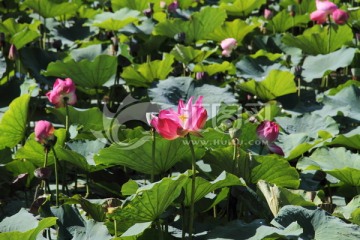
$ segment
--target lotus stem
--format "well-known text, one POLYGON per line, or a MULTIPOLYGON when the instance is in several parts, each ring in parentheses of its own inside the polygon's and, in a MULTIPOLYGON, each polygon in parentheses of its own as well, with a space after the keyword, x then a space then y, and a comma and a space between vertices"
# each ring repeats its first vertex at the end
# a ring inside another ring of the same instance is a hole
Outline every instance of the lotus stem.
POLYGON ((58 208, 59 204, 59 189, 58 172, 58 160, 55 149, 54 148, 53 146, 52 149, 54 156, 55 159, 54 163, 55 173, 56 195, 56 205, 58 208))
POLYGON ((155 169, 155 158, 156 142, 155 132, 154 128, 151 129, 152 137, 152 166, 151 179, 151 183, 155 182, 154 181, 155 169))
POLYGON ((189 239, 192 239, 194 219, 194 206, 196 181, 196 160, 194 148, 191 138, 189 134, 187 134, 187 138, 192 156, 192 170, 191 189, 190 210, 189 223, 189 239))

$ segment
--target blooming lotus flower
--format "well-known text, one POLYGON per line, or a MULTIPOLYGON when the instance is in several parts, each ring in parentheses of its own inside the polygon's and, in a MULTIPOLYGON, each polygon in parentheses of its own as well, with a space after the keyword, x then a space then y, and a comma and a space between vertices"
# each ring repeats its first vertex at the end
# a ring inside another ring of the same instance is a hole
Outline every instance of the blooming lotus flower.
POLYGON ((258 126, 256 131, 257 135, 262 142, 267 146, 270 151, 280 155, 284 155, 284 154, 281 148, 274 143, 278 137, 279 133, 279 126, 277 123, 270 121, 265 120, 258 126))
POLYGON ((35 140, 42 144, 46 145, 55 139, 54 133, 55 130, 53 126, 50 122, 43 120, 37 122, 34 129, 35 135, 35 140))
POLYGON ((228 39, 224 39, 221 43, 221 45, 220 43, 222 50, 223 48, 222 55, 228 57, 229 57, 234 49, 237 47, 237 40, 233 38, 226 38, 228 39))
POLYGON ((332 14, 332 17, 335 23, 341 25, 345 24, 348 18, 349 18, 349 14, 345 11, 340 9, 336 9, 332 14))
POLYGON ((316 0, 316 7, 318 11, 322 11, 328 14, 332 14, 336 9, 338 9, 337 5, 334 3, 327 0, 316 0))
POLYGON ((77 99, 75 92, 76 87, 72 80, 70 78, 66 78, 65 80, 60 79, 56 79, 56 80, 53 86, 53 90, 47 93, 46 95, 51 103, 55 105, 55 107, 63 107, 65 106, 65 102, 70 105, 72 105, 76 103, 77 99))
POLYGON ((328 15, 327 13, 321 10, 317 10, 315 11, 310 14, 310 18, 312 21, 316 21, 317 24, 322 24, 326 22, 328 15))
POLYGON ((207 113, 206 109, 202 105, 202 101, 203 97, 201 95, 193 105, 193 98, 192 96, 186 104, 181 100, 179 102, 177 111, 170 109, 160 111, 158 116, 153 116, 150 122, 151 124, 161 136, 168 140, 172 140, 177 138, 186 136, 188 133, 193 134, 199 136, 199 132, 205 124, 207 117, 207 113))

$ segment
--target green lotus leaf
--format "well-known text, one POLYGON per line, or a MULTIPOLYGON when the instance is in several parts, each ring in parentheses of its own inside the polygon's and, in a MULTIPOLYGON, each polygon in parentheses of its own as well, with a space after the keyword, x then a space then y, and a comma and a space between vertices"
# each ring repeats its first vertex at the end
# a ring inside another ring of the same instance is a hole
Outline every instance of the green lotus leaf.
POLYGON ((356 210, 360 209, 360 195, 356 195, 346 206, 339 206, 334 210, 333 215, 354 222, 355 224, 358 219, 359 213, 360 212, 356 211, 356 210))
POLYGON ((276 184, 277 186, 293 188, 298 188, 300 184, 299 175, 295 168, 290 165, 287 161, 277 155, 268 155, 264 156, 258 156, 256 159, 261 163, 252 169, 251 174, 251 180, 254 184, 261 180, 264 180, 270 183, 276 184))
POLYGON ((188 46, 178 45, 180 44, 176 45, 175 46, 170 53, 174 56, 176 60, 186 64, 188 64, 191 62, 198 63, 203 61, 216 51, 216 49, 210 51, 202 50, 197 50, 190 46, 188 46))
POLYGON ((210 76, 220 72, 227 72, 230 74, 236 73, 235 72, 236 70, 234 65, 231 63, 227 61, 225 61, 220 64, 221 63, 214 63, 207 65, 202 64, 198 64, 194 66, 193 72, 205 72, 210 76))
POLYGON ((56 225, 57 217, 50 217, 41 219, 40 221, 34 216, 26 210, 22 208, 19 212, 15 214, 10 217, 5 218, 0 224, 0 239, 10 239, 14 240, 33 239, 37 239, 38 235, 40 235, 43 230, 52 226, 56 225))
POLYGON ((268 23, 269 24, 265 27, 267 28, 269 32, 273 31, 277 32, 282 33, 291 28, 300 26, 309 22, 309 20, 310 20, 308 15, 299 15, 291 16, 288 11, 289 10, 285 9, 275 15, 268 23))
POLYGON ((165 53, 163 59, 164 60, 157 60, 140 64, 134 64, 134 66, 129 66, 125 68, 121 75, 121 76, 129 85, 141 87, 148 87, 155 80, 160 80, 165 79, 168 75, 173 69, 172 65, 174 61, 174 56, 169 54, 165 53))
POLYGON ((10 105, 8 110, 6 111, 1 119, 0 126, 1 131, 0 132, 0 149, 4 149, 6 146, 11 148, 15 146, 22 140, 25 138, 25 135, 28 118, 28 110, 30 99, 30 94, 25 94, 13 100, 10 105))
MULTIPOLYGON (((94 156, 95 163, 98 165, 113 166, 119 165, 128 167, 139 172, 149 174, 153 173, 156 174, 164 173, 180 161, 190 159, 191 153, 186 139, 181 138, 171 141, 161 138, 156 137, 155 152, 155 160, 153 168, 152 151, 153 142, 148 138, 137 138, 130 140, 129 144, 115 143, 109 147, 101 150, 98 154, 94 156)), ((200 149, 196 149, 196 155, 200 158, 204 154, 204 150, 200 149)))
POLYGON ((183 186, 186 182, 189 176, 181 174, 179 176, 171 178, 164 178, 160 181, 149 185, 147 185, 138 189, 136 194, 134 194, 126 206, 115 210, 110 216, 113 219, 117 221, 117 225, 126 230, 136 223, 142 223, 151 222, 159 218, 162 213, 169 207, 180 194, 182 190, 183 186))
MULTIPOLYGON (((196 177, 195 186, 195 196, 194 201, 196 202, 203 198, 206 195, 216 190, 217 189, 232 186, 243 186, 244 184, 241 180, 241 179, 231 174, 224 171, 216 178, 216 179, 210 182, 201 177, 196 177)), ((185 193, 185 197, 184 202, 185 206, 190 206, 191 199, 191 195, 192 183, 190 177, 184 186, 185 193)))
POLYGON ((67 14, 74 14, 80 6, 76 1, 70 2, 65 2, 57 3, 53 1, 49 0, 26 0, 23 4, 28 7, 32 9, 40 15, 45 18, 50 18, 59 16, 67 14))
POLYGON ((227 38, 232 38, 236 39, 239 46, 243 45, 242 44, 242 40, 246 37, 245 36, 253 31, 261 25, 258 23, 247 24, 247 23, 239 19, 237 19, 231 22, 224 22, 221 26, 217 28, 212 32, 211 32, 207 35, 207 39, 210 39, 219 42, 227 38))
POLYGON ((266 3, 266 0, 239 0, 231 1, 227 0, 224 0, 220 1, 220 8, 225 9, 228 15, 232 16, 243 17, 247 16, 255 10, 260 8, 262 5, 266 3))
POLYGON ((272 225, 279 228, 285 228, 291 225, 295 222, 300 225, 303 229, 303 234, 300 235, 300 238, 318 239, 343 239, 354 240, 359 239, 360 235, 360 226, 352 224, 348 224, 340 220, 339 218, 332 216, 327 212, 319 208, 313 209, 297 206, 288 205, 281 208, 279 213, 271 222, 272 225))
POLYGON ((296 85, 294 81, 294 75, 290 72, 281 71, 277 70, 272 70, 266 78, 262 81, 251 80, 240 84, 240 88, 245 91, 249 92, 257 96, 261 99, 268 100, 272 100, 280 96, 287 95, 285 94, 293 93, 297 91, 296 85))
POLYGON ((325 144, 328 145, 344 146, 346 147, 360 150, 360 127, 358 127, 349 132, 344 134, 340 134, 335 137, 331 142, 325 144))
POLYGON ((172 38, 179 33, 185 33, 185 43, 191 43, 195 41, 207 39, 208 34, 212 32, 223 24, 226 18, 226 14, 224 10, 217 8, 205 7, 199 12, 193 13, 189 21, 184 21, 180 19, 173 19, 158 23, 154 29, 153 34, 166 36, 172 38))
POLYGON ((352 63, 356 50, 355 48, 342 48, 338 50, 329 54, 312 56, 307 56, 304 61, 302 67, 303 68, 302 75, 303 79, 307 82, 311 82, 312 80, 317 78, 321 78, 328 73, 332 71, 335 71, 340 68, 349 66, 352 63))
POLYGON ((308 170, 321 170, 326 172, 347 184, 354 186, 360 186, 360 158, 358 154, 354 154, 342 147, 337 148, 320 148, 315 150, 309 157, 305 157, 300 160, 297 165, 297 169, 308 170))
POLYGON ((0 23, 0 31, 4 33, 5 33, 6 37, 10 43, 15 45, 18 50, 25 46, 27 44, 33 41, 39 37, 40 35, 38 28, 41 23, 40 21, 35 21, 31 24, 23 23, 17 23, 14 18, 9 18, 4 21, 0 23))
POLYGON ((138 21, 140 12, 134 10, 126 9, 128 8, 123 8, 113 13, 107 12, 101 13, 95 16, 92 22, 92 26, 94 26, 108 30, 113 31, 117 31, 127 25, 134 22, 138 21))
POLYGON ((115 75, 117 67, 117 58, 113 56, 105 55, 99 55, 92 61, 85 59, 81 60, 80 62, 76 62, 73 60, 66 62, 59 61, 53 62, 48 65, 47 70, 43 72, 43 75, 48 76, 54 76, 64 78, 71 78, 75 83, 83 87, 92 88, 99 88, 108 81, 115 75))
POLYGON ((344 88, 335 95, 331 96, 332 95, 325 94, 320 101, 323 105, 322 109, 314 111, 314 113, 321 115, 335 116, 339 115, 347 117, 357 121, 360 119, 360 110, 359 105, 360 87, 353 85, 344 88))
POLYGON ((149 89, 149 95, 153 102, 158 104, 165 108, 177 106, 180 99, 187 101, 192 95, 195 99, 200 96, 203 96, 203 100, 204 106, 208 112, 208 116, 216 116, 214 110, 216 110, 215 106, 219 106, 222 102, 227 103, 235 103, 236 101, 234 94, 230 92, 228 87, 224 87, 224 88, 205 83, 203 82, 195 81, 191 78, 187 77, 171 77, 165 80, 159 81, 156 85, 149 89))
POLYGON ((316 25, 311 28, 305 30, 303 34, 296 37, 288 33, 285 34, 282 40, 286 45, 299 48, 305 53, 311 55, 323 54, 327 54, 337 50, 347 44, 351 42, 353 38, 353 34, 351 29, 348 25, 337 26, 337 28, 331 27, 324 27, 324 28, 319 25, 316 25), (331 31, 331 35, 330 35, 329 31, 331 31), (331 37, 329 41, 329 36, 331 37))

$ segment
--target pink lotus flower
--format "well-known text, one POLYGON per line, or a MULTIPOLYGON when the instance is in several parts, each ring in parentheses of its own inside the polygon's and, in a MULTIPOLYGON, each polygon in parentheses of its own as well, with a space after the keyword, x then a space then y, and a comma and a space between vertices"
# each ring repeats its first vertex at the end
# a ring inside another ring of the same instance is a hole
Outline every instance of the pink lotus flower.
POLYGON ((345 24, 349 17, 349 14, 347 12, 340 9, 336 9, 332 14, 332 17, 335 23, 341 25, 345 24))
POLYGON ((221 43, 221 45, 220 43, 222 50, 223 48, 222 55, 228 57, 229 57, 234 49, 237 47, 237 40, 233 38, 226 38, 228 39, 224 39, 221 43))
POLYGON ((160 111, 158 116, 153 116, 150 122, 151 124, 161 136, 168 140, 172 140, 177 138, 186 136, 189 133, 195 135, 200 136, 199 132, 205 124, 207 117, 207 113, 206 109, 202 105, 202 101, 203 97, 201 95, 193 105, 193 98, 192 96, 186 104, 181 100, 179 102, 177 111, 173 110, 174 109, 162 110, 160 111))
POLYGON ((279 134, 279 127, 277 123, 270 121, 264 120, 257 128, 257 134, 260 139, 264 142, 274 142, 277 138, 279 134))
POLYGON ((321 10, 317 10, 315 11, 310 14, 310 18, 312 21, 316 21, 317 24, 322 24, 326 22, 328 15, 327 13, 321 10))
POLYGON ((316 0, 316 6, 317 10, 319 10, 328 13, 326 14, 331 14, 337 9, 338 9, 337 5, 334 3, 327 0, 316 0))
POLYGON ((50 122, 43 120, 37 122, 34 129, 35 135, 35 140, 42 144, 46 144, 45 145, 51 142, 55 138, 54 136, 54 132, 55 130, 53 126, 50 122))
POLYGON ((267 9, 265 9, 264 12, 264 18, 268 20, 272 18, 273 16, 273 12, 271 10, 267 9))
POLYGON ((271 121, 265 120, 258 126, 256 131, 257 135, 262 142, 267 146, 270 151, 280 155, 284 155, 284 154, 281 148, 274 143, 278 137, 279 133, 279 125, 276 123, 271 121))
POLYGON ((72 80, 70 78, 66 78, 65 80, 60 79, 56 79, 56 80, 53 86, 53 90, 47 93, 46 95, 51 103, 55 105, 55 107, 63 107, 65 106, 65 102, 70 105, 72 105, 76 103, 77 99, 75 92, 76 87, 72 80))

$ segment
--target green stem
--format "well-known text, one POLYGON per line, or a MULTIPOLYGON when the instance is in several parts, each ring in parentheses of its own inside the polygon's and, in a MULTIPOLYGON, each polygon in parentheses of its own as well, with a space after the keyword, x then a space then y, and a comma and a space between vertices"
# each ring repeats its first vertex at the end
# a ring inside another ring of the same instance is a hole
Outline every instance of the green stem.
POLYGON ((65 101, 65 105, 66 113, 65 124, 66 134, 66 138, 70 137, 69 136, 69 106, 66 98, 65 101))
MULTIPOLYGON (((48 160, 49 149, 47 148, 45 148, 45 156, 43 168, 46 168, 48 160)), ((44 189, 44 195, 46 195, 46 180, 42 180, 42 184, 44 189)))
POLYGON ((101 109, 101 101, 99 91, 97 87, 95 89, 97 101, 98 108, 101 109))
POLYGON ((114 237, 117 238, 117 223, 115 218, 114 220, 114 230, 115 234, 114 232, 114 237))
POLYGON ((187 134, 187 138, 192 156, 192 171, 191 192, 190 207, 189 226, 189 239, 192 239, 194 219, 194 204, 195 196, 196 178, 196 160, 194 148, 191 138, 189 134, 187 134))
POLYGON ((155 182, 154 181, 155 163, 155 156, 156 144, 155 129, 152 128, 151 130, 152 134, 152 141, 153 139, 152 144, 152 168, 151 179, 151 183, 155 182))
POLYGON ((58 172, 58 160, 54 147, 52 147, 52 149, 55 159, 54 163, 55 173, 56 190, 56 205, 58 208, 59 204, 59 189, 58 172))
POLYGON ((330 53, 331 43, 331 23, 330 16, 328 16, 329 25, 328 28, 328 53, 330 53))

